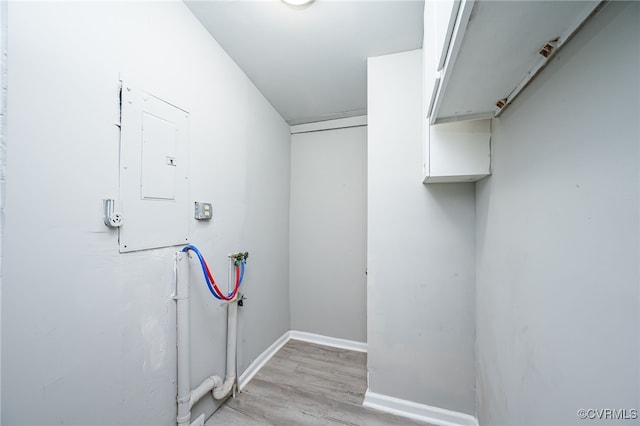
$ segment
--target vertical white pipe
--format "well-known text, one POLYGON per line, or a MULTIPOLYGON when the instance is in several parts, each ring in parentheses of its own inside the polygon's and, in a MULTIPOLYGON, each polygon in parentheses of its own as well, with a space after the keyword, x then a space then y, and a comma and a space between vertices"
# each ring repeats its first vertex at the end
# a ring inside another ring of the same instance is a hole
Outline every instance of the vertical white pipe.
POLYGON ((176 302, 177 334, 177 424, 180 426, 189 426, 191 417, 190 408, 190 395, 191 391, 190 382, 190 332, 189 291, 189 269, 188 254, 181 252, 176 252, 176 291, 175 298, 176 302))
POLYGON ((235 299, 227 304, 227 349, 226 372, 225 380, 223 386, 215 388, 213 391, 214 398, 219 400, 227 397, 232 390, 236 382, 235 372, 236 370, 236 359, 237 315, 237 299, 235 299))
POLYGON ((206 379, 195 389, 191 391, 190 378, 190 325, 189 296, 189 259, 187 253, 177 252, 175 264, 176 286, 176 292, 174 297, 176 301, 177 343, 177 426, 189 426, 191 418, 190 408, 203 396, 211 390, 215 399, 222 399, 229 395, 236 381, 236 343, 237 321, 237 298, 227 304, 227 349, 226 376, 224 382, 217 376, 213 376, 206 379))
POLYGON ((227 348, 226 371, 226 375, 225 380, 229 380, 235 378, 236 370, 236 349, 237 327, 237 309, 238 305, 236 299, 235 299, 227 305, 228 310, 227 339, 227 348))

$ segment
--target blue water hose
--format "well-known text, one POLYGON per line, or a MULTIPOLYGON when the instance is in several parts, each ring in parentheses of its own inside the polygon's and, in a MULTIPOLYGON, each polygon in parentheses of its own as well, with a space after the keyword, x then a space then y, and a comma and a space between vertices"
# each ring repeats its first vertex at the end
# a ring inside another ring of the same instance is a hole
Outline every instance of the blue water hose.
MULTIPOLYGON (((196 246, 190 244, 182 248, 181 252, 186 252, 190 250, 194 252, 197 256, 199 260, 205 281, 209 290, 214 297, 219 300, 224 300, 220 296, 215 290, 211 282, 207 273, 207 269, 206 262, 204 258, 199 250, 196 246)), ((241 270, 238 284, 238 288, 242 284, 245 270, 245 263, 243 260, 240 264, 240 270, 241 270)), ((232 290, 226 297, 230 297, 234 294, 232 290)))
POLYGON ((184 247, 181 251, 186 252, 190 250, 194 252, 197 256, 199 260, 206 283, 209 290, 214 297, 219 300, 223 300, 215 291, 210 280, 206 271, 205 261, 199 249, 195 246, 190 244, 184 247))

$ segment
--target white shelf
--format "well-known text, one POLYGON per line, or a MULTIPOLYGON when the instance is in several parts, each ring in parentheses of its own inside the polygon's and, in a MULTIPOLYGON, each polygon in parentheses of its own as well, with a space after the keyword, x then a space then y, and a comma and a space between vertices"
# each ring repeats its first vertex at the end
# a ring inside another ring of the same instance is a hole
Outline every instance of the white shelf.
POLYGON ((582 1, 515 1, 465 0, 460 2, 449 0, 444 2, 438 1, 427 1, 425 8, 425 81, 427 100, 427 113, 431 124, 482 118, 489 118, 499 115, 528 83, 572 36, 602 3, 598 0, 582 1), (546 57, 538 53, 549 41, 553 47, 552 52, 546 57), (496 103, 504 98, 506 105, 502 108, 497 108, 496 103), (447 18, 447 10, 452 11, 447 22, 433 23, 447 18), (451 33, 442 35, 443 28, 451 33), (442 64, 441 57, 447 58, 442 64))
POLYGON ((451 123, 429 126, 425 136, 425 176, 424 183, 474 182, 491 174, 491 157, 490 153, 491 125, 490 120, 480 120, 451 123))

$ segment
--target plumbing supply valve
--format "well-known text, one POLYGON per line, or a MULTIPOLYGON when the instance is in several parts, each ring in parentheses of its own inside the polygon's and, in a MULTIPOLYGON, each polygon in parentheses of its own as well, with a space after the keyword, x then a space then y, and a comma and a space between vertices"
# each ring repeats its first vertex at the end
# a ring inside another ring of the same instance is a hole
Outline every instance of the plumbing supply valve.
POLYGON ((248 259, 249 253, 247 252, 241 252, 237 253, 234 253, 229 256, 234 260, 234 265, 238 265, 241 263, 246 263, 247 259, 248 259))
POLYGON ((239 307, 243 307, 244 305, 244 300, 247 298, 241 293, 239 293, 237 302, 239 307))

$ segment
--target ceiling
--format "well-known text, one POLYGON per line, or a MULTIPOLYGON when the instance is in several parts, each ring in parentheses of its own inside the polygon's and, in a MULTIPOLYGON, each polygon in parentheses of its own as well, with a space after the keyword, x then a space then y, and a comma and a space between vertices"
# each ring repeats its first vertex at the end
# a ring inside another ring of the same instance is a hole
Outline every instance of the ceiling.
POLYGON ((317 0, 305 7, 293 7, 276 0, 259 1, 241 0, 185 0, 187 6, 289 124, 293 125, 366 114, 366 58, 421 48, 423 29, 423 0, 317 0))

